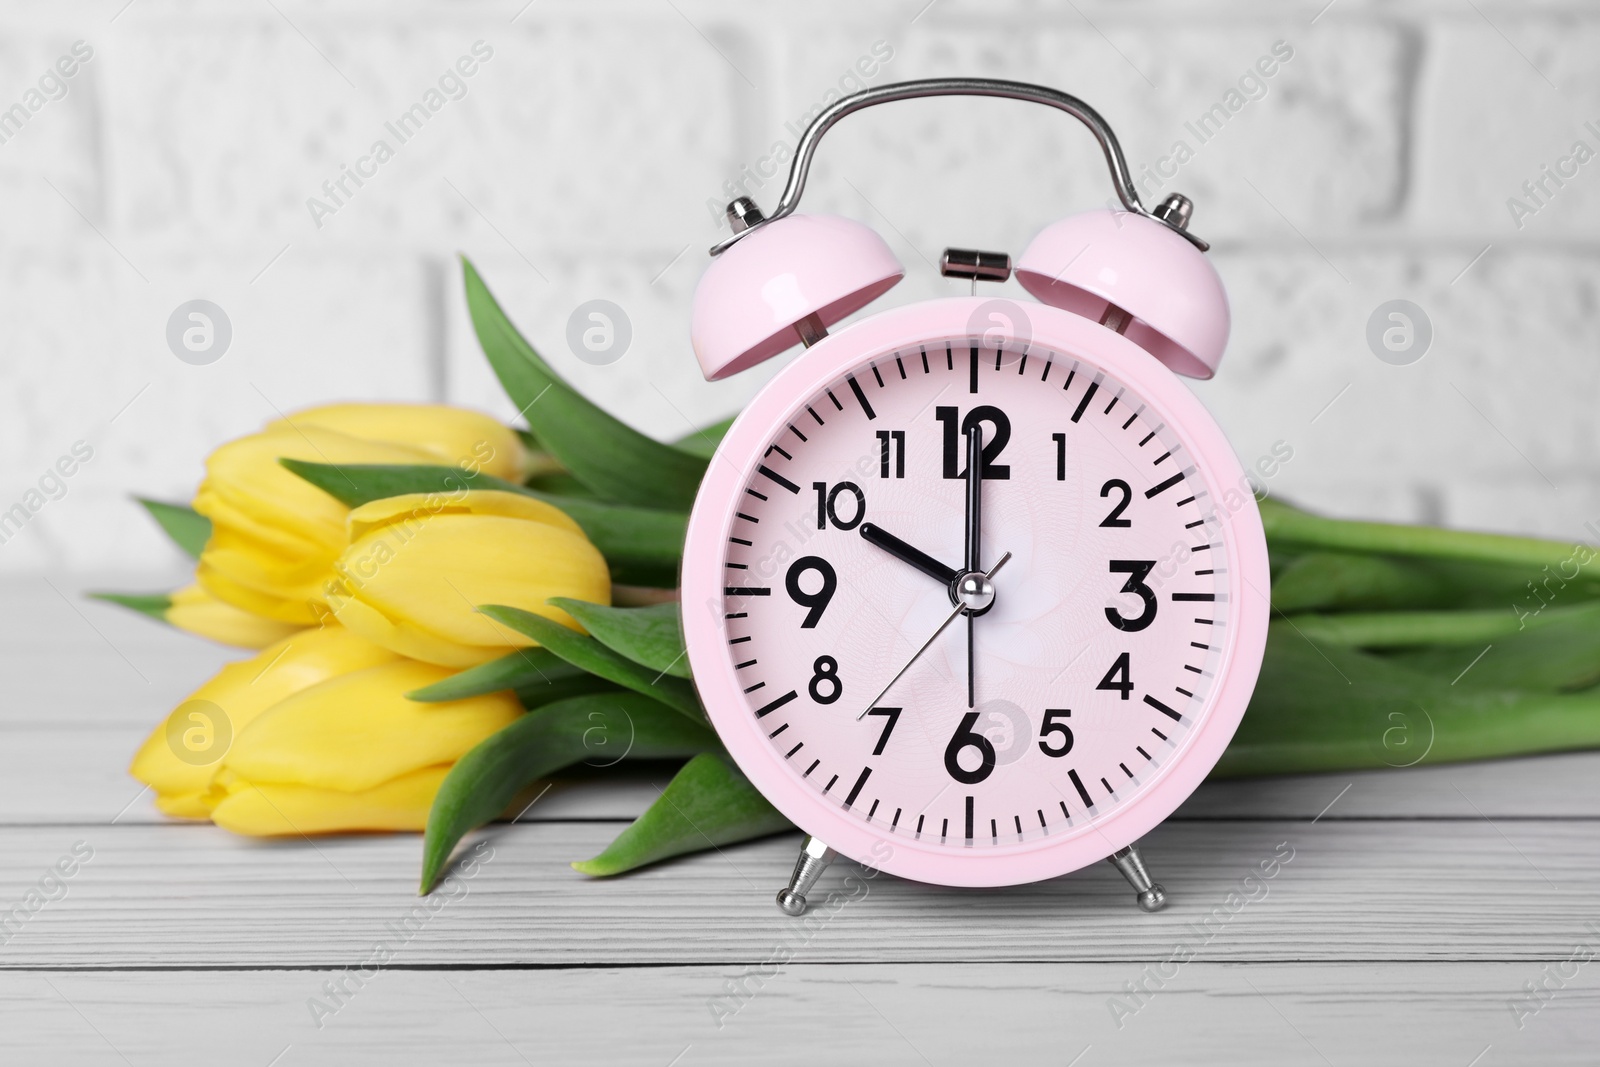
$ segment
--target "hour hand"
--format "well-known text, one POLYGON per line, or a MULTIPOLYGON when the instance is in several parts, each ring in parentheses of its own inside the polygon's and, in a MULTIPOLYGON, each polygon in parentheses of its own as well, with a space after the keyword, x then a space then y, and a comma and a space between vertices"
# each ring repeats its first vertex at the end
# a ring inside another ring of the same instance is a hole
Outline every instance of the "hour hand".
POLYGON ((933 557, 872 523, 864 523, 858 528, 863 539, 946 585, 951 586, 959 576, 958 570, 945 565, 933 557))

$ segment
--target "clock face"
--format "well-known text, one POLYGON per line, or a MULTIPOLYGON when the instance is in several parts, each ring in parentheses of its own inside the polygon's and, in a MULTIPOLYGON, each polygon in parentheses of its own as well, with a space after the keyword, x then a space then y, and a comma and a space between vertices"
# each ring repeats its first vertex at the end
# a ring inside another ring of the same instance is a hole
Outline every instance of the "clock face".
POLYGON ((1229 569, 1232 510, 1255 507, 1236 483, 1224 486, 1155 402, 1084 351, 962 338, 905 345, 847 364, 811 392, 785 398, 784 417, 761 426, 762 438, 729 488, 737 498, 720 533, 720 588, 704 603, 717 614, 718 653, 690 644, 698 679, 706 657, 719 654, 738 691, 736 713, 766 749, 760 779, 781 775, 834 813, 897 847, 966 857, 1046 850, 1068 838, 1090 836, 1162 779, 1207 719, 1238 633, 1229 569), (993 571, 993 605, 980 615, 957 614, 948 576, 965 570, 967 430, 982 427, 980 571, 993 571), (913 564, 899 542, 932 559, 913 564))

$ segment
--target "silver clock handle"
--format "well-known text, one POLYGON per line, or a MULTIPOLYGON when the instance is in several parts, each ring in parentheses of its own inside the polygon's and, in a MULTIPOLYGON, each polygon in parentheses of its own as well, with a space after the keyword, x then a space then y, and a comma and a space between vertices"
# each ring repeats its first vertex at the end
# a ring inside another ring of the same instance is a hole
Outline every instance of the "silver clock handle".
POLYGON ((893 83, 845 96, 820 112, 800 138, 786 185, 776 208, 768 216, 750 219, 747 226, 709 249, 714 257, 761 226, 794 213, 805 188, 811 160, 823 135, 843 117, 874 105, 902 100, 938 96, 987 96, 1041 103, 1068 113, 1087 126, 1103 150, 1117 196, 1127 211, 1162 222, 1204 250, 1204 242, 1186 232, 1183 227, 1147 210, 1140 201, 1119 143, 1102 117, 1086 103, 1066 93, 1033 84, 1004 80, 976 78, 936 78, 893 83))

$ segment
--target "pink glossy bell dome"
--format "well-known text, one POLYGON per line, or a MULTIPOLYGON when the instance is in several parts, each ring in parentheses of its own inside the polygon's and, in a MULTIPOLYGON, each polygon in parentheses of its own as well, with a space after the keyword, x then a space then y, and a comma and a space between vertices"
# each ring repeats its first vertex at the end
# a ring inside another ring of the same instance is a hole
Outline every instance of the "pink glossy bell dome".
POLYGON ((904 269, 882 239, 866 225, 840 216, 797 214, 765 223, 715 258, 701 278, 694 295, 691 330, 693 348, 707 380, 717 380, 747 369, 802 342, 795 325, 814 313, 824 327, 839 321, 885 292, 903 277, 904 269))
POLYGON ((1099 321, 1112 304, 1134 317, 1123 334, 1156 357, 1175 373, 1199 379, 1211 379, 1220 363, 1230 330, 1230 312, 1221 280, 1208 258, 1185 238, 1159 221, 1127 212, 1102 209, 1068 217, 1043 229, 1020 256, 1016 274, 1020 283, 1041 302, 1099 321))

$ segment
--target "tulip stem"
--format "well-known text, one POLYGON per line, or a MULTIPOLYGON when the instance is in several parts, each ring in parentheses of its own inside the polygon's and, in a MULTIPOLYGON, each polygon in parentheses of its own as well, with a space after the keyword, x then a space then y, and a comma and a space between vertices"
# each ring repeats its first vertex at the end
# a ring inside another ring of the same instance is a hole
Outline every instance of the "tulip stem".
POLYGON ((1580 543, 1572 544, 1550 540, 1407 525, 1332 519, 1317 516, 1276 501, 1268 500, 1259 503, 1267 538, 1275 545, 1350 552, 1544 568, 1570 564, 1574 573, 1562 575, 1570 580, 1580 570, 1600 570, 1595 551, 1580 543))
POLYGON ((1515 612, 1502 609, 1450 611, 1410 611, 1328 614, 1309 613, 1287 616, 1301 636, 1314 643, 1374 649, 1415 647, 1429 645, 1471 645, 1507 637, 1523 631, 1576 620, 1596 612, 1595 604, 1585 603, 1569 607, 1548 609, 1538 614, 1521 617, 1515 612))
POLYGON ((621 585, 612 585, 612 604, 618 607, 643 607, 680 601, 680 590, 676 588, 658 588, 643 586, 621 585))

